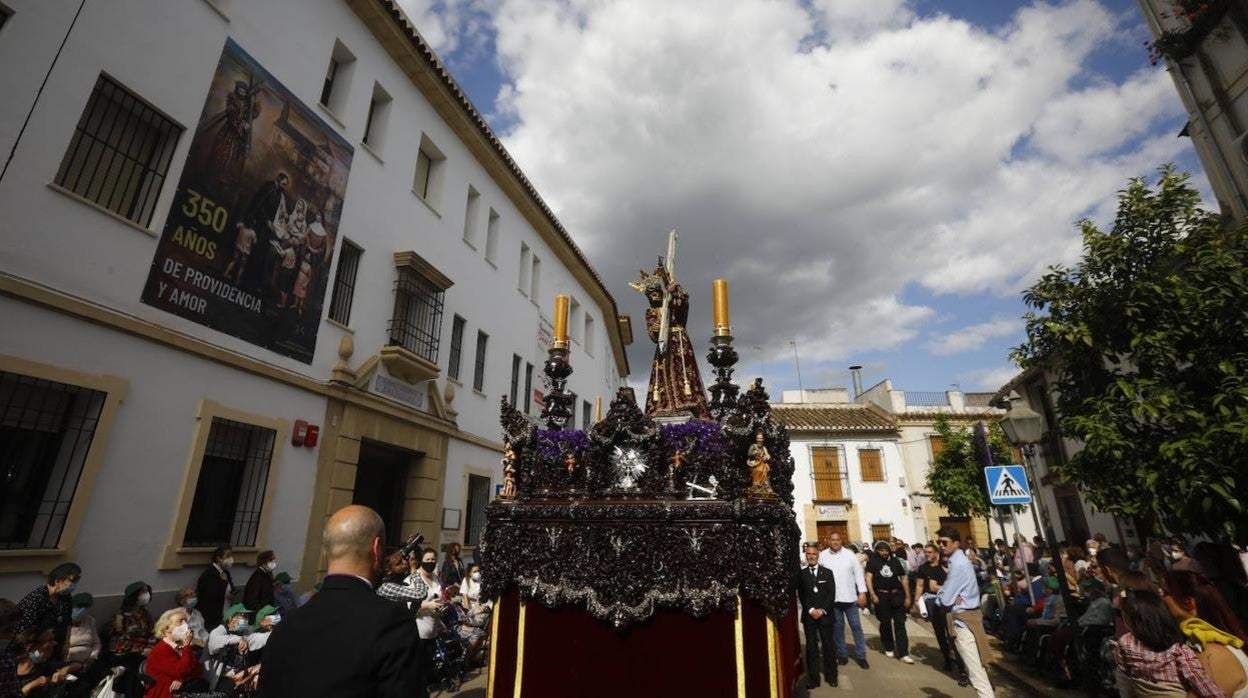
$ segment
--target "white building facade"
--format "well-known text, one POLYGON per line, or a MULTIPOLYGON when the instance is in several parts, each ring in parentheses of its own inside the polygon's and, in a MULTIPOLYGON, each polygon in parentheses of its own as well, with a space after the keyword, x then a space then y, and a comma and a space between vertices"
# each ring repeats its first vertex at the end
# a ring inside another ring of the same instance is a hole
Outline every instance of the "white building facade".
POLYGON ((774 415, 787 426, 791 443, 791 453, 796 465, 794 477, 794 510, 805 541, 817 541, 825 545, 832 532, 840 533, 845 542, 861 543, 897 537, 908 542, 917 540, 909 502, 907 478, 896 420, 876 406, 851 404, 845 389, 783 391, 783 402, 772 405, 774 415))
POLYGON ((0 436, 0 597, 21 598, 53 565, 74 560, 85 568, 83 588, 107 599, 138 578, 164 596, 193 582, 215 544, 233 545, 240 563, 269 548, 305 588, 320 576, 320 530, 328 513, 351 502, 369 503, 386 518, 392 544, 419 530, 433 546, 461 542, 470 557, 484 524, 483 507, 502 483, 498 415, 501 397, 537 415, 554 295, 571 295, 576 427, 627 381, 626 334, 606 286, 436 57, 391 0, 127 1, 78 4, 4 0, 0 38, 0 150, 13 153, 0 182, 0 436))

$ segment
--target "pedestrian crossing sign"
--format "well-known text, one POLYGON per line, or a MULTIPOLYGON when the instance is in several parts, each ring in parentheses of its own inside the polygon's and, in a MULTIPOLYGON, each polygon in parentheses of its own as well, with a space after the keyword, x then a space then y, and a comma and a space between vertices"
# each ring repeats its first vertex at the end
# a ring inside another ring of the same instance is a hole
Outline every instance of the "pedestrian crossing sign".
POLYGON ((1027 504, 1031 502, 1031 493, 1024 468, 1020 465, 1004 465, 985 468, 985 473, 991 504, 999 505, 1027 504))

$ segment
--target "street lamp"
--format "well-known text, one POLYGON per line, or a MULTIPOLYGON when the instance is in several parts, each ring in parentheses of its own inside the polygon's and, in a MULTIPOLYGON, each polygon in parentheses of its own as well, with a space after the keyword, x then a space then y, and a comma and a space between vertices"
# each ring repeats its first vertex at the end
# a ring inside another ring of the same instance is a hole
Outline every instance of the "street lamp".
MULTIPOLYGON (((1053 563, 1057 565, 1061 565, 1061 558, 1046 506, 1038 490, 1039 482, 1036 476, 1033 460, 1035 452, 1035 444, 1041 440, 1044 425, 1042 416, 1030 408, 1016 391, 1011 391, 1008 397, 1009 405, 1005 418, 1001 420, 1000 425, 1008 440, 1022 451, 1024 461, 1031 484, 1033 499, 1033 517, 1038 509, 1043 520, 1043 529, 1053 563)), ((1068 604, 1073 591, 1067 588, 1067 584, 1063 581, 1061 585, 1068 604)), ((1058 580, 1064 580, 1065 574, 1059 570, 1058 580)))

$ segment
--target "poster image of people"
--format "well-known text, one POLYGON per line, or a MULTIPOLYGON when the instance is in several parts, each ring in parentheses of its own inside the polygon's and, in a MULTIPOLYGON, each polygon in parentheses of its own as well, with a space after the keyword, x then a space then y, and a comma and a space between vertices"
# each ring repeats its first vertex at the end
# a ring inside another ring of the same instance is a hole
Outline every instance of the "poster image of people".
POLYGON ((143 302, 306 363, 312 361, 354 148, 230 39, 226 41, 142 295, 143 302))

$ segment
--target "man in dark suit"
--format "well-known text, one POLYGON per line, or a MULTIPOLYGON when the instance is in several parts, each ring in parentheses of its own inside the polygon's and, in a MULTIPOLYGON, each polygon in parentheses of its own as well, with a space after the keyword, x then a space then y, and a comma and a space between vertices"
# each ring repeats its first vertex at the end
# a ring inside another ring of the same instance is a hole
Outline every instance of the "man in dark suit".
POLYGON ((222 624, 224 611, 227 605, 232 603, 235 590, 230 572, 233 561, 233 550, 227 546, 220 546, 213 551, 211 563, 198 578, 196 586, 197 607, 204 619, 204 628, 210 632, 222 624))
POLYGON ((805 638, 805 662, 808 688, 814 688, 820 684, 819 678, 820 664, 829 686, 838 687, 838 670, 833 631, 834 626, 835 580, 832 571, 818 564, 819 549, 814 545, 809 543, 804 549, 806 565, 795 575, 794 584, 797 589, 805 638))
POLYGON ((265 698, 305 698, 309 696, 332 696, 336 698, 414 698, 422 686, 421 665, 418 655, 419 634, 411 616, 402 606, 379 598, 373 590, 382 573, 384 525, 377 513, 366 506, 350 505, 332 514, 325 527, 323 547, 329 565, 320 592, 302 607, 288 614, 273 632, 265 648, 259 686, 265 698))

